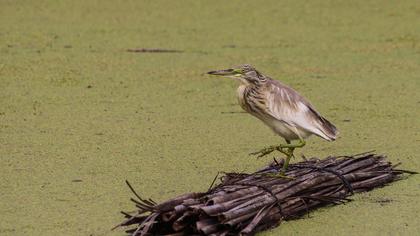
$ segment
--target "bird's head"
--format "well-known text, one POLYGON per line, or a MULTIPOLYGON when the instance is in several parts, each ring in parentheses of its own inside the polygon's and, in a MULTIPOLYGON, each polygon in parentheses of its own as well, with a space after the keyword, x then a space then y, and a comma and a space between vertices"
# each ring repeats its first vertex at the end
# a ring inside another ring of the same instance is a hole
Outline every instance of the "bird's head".
POLYGON ((220 70, 212 71, 208 72, 208 74, 232 78, 238 80, 243 83, 246 84, 258 84, 264 82, 266 80, 264 76, 260 73, 252 66, 248 64, 244 64, 233 68, 220 70))

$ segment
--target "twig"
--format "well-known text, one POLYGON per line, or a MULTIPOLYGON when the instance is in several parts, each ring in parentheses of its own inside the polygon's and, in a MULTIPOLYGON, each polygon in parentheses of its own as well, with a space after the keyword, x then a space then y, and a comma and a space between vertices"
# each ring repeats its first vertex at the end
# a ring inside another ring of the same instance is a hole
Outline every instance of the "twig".
POLYGON ((116 227, 133 225, 135 227, 125 231, 132 235, 190 235, 200 233, 206 235, 249 235, 262 230, 279 225, 280 221, 292 219, 309 213, 311 209, 330 204, 342 204, 351 200, 347 198, 354 192, 360 192, 383 186, 393 181, 400 179, 402 174, 417 174, 417 172, 397 169, 381 155, 377 155, 371 152, 366 152, 352 156, 329 157, 324 159, 311 158, 295 164, 291 164, 285 174, 292 179, 277 178, 269 176, 270 173, 277 173, 283 165, 274 159, 272 164, 252 174, 240 173, 227 173, 220 172, 214 178, 207 192, 201 193, 187 193, 157 205, 152 199, 144 200, 138 195, 130 184, 126 181, 129 188, 138 199, 131 199, 136 205, 138 211, 132 214, 121 212, 127 219, 116 227), (222 173, 221 183, 215 185, 216 181, 222 173))

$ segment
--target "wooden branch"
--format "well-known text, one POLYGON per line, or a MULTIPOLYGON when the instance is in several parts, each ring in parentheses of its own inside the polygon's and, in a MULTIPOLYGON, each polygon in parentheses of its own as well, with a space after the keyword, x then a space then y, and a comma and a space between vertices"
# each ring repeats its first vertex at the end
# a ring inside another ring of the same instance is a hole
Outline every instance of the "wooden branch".
POLYGON ((141 198, 134 190, 128 182, 127 183, 137 199, 131 199, 139 210, 134 214, 122 212, 126 219, 116 227, 129 226, 127 233, 135 236, 140 235, 252 235, 259 231, 277 226, 284 220, 297 218, 317 207, 330 204, 339 204, 350 200, 346 198, 355 192, 367 191, 374 188, 383 186, 393 181, 400 179, 403 173, 414 174, 414 172, 395 169, 390 162, 386 162, 386 157, 369 152, 351 156, 330 157, 323 159, 312 158, 302 162, 290 165, 286 174, 290 179, 275 177, 269 174, 278 173, 282 165, 276 161, 261 170, 251 174, 237 173, 226 173, 220 178, 221 183, 202 193, 188 193, 174 198, 159 204, 150 199, 146 200, 141 198))

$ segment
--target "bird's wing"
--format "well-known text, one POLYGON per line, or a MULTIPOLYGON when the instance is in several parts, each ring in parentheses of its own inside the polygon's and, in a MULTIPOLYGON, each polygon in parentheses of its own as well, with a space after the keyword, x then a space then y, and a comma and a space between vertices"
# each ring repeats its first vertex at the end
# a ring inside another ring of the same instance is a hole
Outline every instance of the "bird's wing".
POLYGON ((273 80, 268 85, 266 96, 266 106, 267 110, 271 116, 288 124, 295 127, 300 128, 315 134, 329 141, 336 139, 337 131, 336 127, 318 113, 308 101, 291 88, 278 82, 273 80))

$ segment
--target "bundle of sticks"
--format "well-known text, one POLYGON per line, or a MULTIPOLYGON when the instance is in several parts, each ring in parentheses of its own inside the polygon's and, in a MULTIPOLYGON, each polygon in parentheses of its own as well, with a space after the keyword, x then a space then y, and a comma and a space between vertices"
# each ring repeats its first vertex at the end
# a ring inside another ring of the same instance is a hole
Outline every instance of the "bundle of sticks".
POLYGON ((324 159, 312 158, 295 164, 291 164, 283 177, 278 174, 282 166, 282 162, 275 161, 268 166, 252 174, 236 173, 224 173, 219 184, 202 193, 188 193, 158 204, 150 199, 142 199, 127 182, 137 199, 130 199, 136 204, 137 210, 129 213, 122 212, 127 219, 115 227, 125 226, 130 227, 125 231, 131 235, 252 235, 260 231, 277 226, 281 221, 297 218, 317 207, 330 204, 339 204, 349 201, 348 196, 355 192, 367 191, 384 185, 400 178, 402 173, 414 173, 408 171, 398 170, 383 156, 370 153, 365 153, 351 156, 328 157, 324 159))

